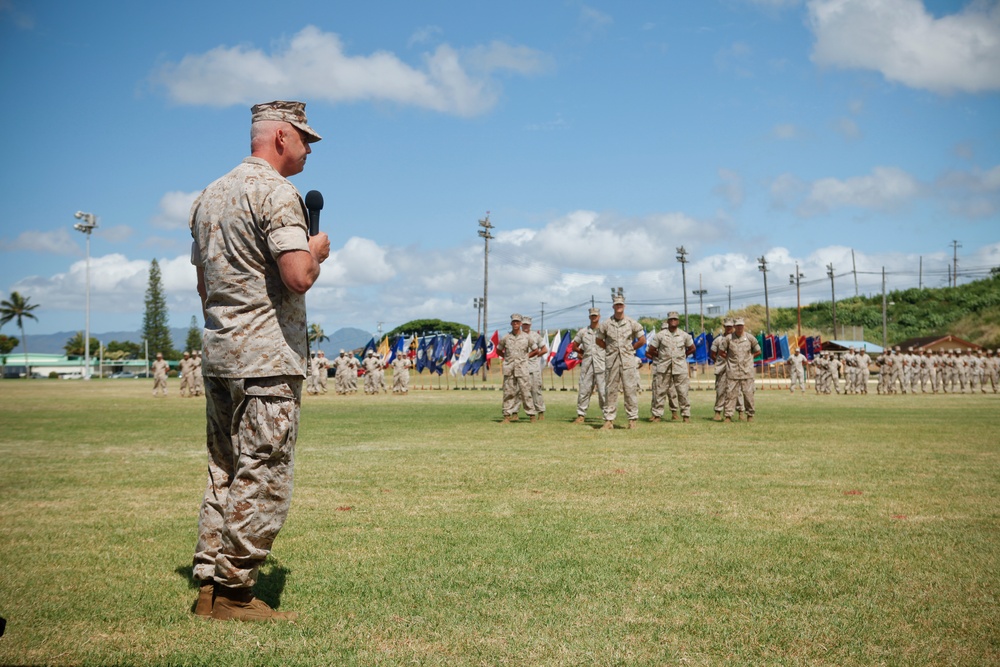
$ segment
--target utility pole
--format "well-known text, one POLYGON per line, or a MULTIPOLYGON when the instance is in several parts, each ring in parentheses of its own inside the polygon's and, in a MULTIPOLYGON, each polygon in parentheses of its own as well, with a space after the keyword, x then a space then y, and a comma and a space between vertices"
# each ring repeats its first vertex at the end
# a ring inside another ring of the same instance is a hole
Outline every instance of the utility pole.
MULTIPOLYGON (((488 329, 487 323, 488 319, 488 270, 489 240, 494 238, 490 232, 493 226, 490 222, 489 217, 490 214, 488 210, 485 218, 478 221, 479 226, 483 228, 478 231, 478 235, 483 238, 485 242, 484 259, 484 288, 482 301, 483 315, 483 326, 484 336, 488 329)), ((485 381, 487 377, 487 365, 485 362, 482 366, 483 380, 485 381)))
POLYGON ((796 262, 795 274, 790 274, 790 284, 794 284, 796 286, 797 298, 797 320, 798 332, 797 336, 801 337, 802 333, 801 328, 801 309, 800 286, 800 282, 804 275, 805 274, 800 273, 798 263, 796 262))
POLYGON ((922 289, 922 256, 920 256, 919 259, 919 263, 918 284, 918 289, 922 289))
POLYGON ((703 275, 699 274, 699 290, 693 290, 693 293, 699 296, 700 325, 701 331, 704 332, 705 330, 704 325, 703 302, 703 297, 708 291, 702 288, 702 276, 703 275))
POLYGON ((830 278, 831 284, 832 312, 833 326, 834 338, 837 339, 836 301, 835 297, 834 274, 834 267, 832 263, 827 265, 827 276, 830 278))
POLYGON ((885 350, 887 346, 887 301, 886 292, 885 269, 886 268, 882 267, 882 326, 883 330, 882 343, 883 350, 885 350))
POLYGON ((963 246, 956 240, 952 241, 954 255, 953 256, 953 269, 952 271, 953 287, 957 287, 958 273, 958 264, 957 249, 963 246))
POLYGON ((477 310, 477 336, 482 334, 480 317, 481 318, 482 307, 484 303, 483 299, 479 297, 474 297, 474 306, 477 310))
POLYGON ((769 306, 767 283, 767 262, 766 257, 763 255, 756 260, 759 262, 759 269, 763 274, 765 297, 766 329, 766 333, 770 334, 769 306))
POLYGON ((731 299, 732 285, 727 285, 728 295, 728 307, 727 314, 732 311, 732 303, 731 299))
POLYGON ((857 271, 855 255, 853 247, 851 251, 852 255, 852 264, 854 277, 855 291, 855 297, 859 296, 858 286, 857 271))
POLYGON ((544 311, 545 302, 541 302, 541 316, 540 318, 541 322, 539 327, 537 331, 540 332, 544 331, 544 317, 545 309, 544 311))
POLYGON ((689 330, 687 293, 686 286, 686 267, 688 251, 682 246, 676 249, 677 255, 676 260, 682 264, 682 285, 685 321, 685 331, 689 330))

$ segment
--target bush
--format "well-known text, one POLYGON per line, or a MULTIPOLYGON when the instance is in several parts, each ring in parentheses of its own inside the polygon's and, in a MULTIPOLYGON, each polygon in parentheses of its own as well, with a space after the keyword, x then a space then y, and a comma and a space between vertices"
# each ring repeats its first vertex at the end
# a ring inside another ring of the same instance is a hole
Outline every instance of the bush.
POLYGON ((168 378, 177 378, 180 376, 179 375, 178 371, 174 370, 170 370, 169 372, 168 370, 168 378))
POLYGON ((47 375, 48 379, 58 379, 59 377, 58 373, 54 371, 52 371, 47 375))

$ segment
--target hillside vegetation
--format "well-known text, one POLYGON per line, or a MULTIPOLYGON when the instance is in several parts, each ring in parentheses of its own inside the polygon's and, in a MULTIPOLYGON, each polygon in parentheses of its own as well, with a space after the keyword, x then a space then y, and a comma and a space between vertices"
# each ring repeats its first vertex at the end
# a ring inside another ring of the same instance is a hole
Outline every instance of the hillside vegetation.
MULTIPOLYGON (((954 287, 895 290, 887 293, 887 342, 891 345, 913 337, 949 334, 988 348, 1000 348, 1000 271, 990 277, 954 287)), ((856 336, 872 343, 882 345, 882 298, 880 294, 872 297, 859 296, 837 301, 836 309, 838 336, 833 333, 831 301, 811 303, 802 307, 802 334, 812 336, 819 335, 826 339, 852 339, 856 336)), ((797 329, 796 308, 770 308, 771 332, 793 334, 797 329)), ((746 321, 747 330, 755 333, 766 328, 765 306, 757 304, 731 313, 735 317, 743 317, 746 321)), ((721 317, 705 319, 706 331, 721 331, 721 317)), ((648 331, 659 325, 659 319, 639 318, 648 331)), ((697 318, 692 318, 692 325, 697 327, 697 318)))

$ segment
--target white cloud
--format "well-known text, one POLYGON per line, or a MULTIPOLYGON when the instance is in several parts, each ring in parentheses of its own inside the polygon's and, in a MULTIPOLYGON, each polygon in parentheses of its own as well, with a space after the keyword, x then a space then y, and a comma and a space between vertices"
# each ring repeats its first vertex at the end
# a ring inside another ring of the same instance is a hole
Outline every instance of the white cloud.
POLYGON ((200 193, 200 191, 191 192, 171 191, 163 195, 159 203, 159 211, 150 221, 152 226, 161 229, 188 229, 191 206, 200 193))
POLYGON ((421 67, 413 67, 386 50, 365 56, 348 55, 339 36, 308 25, 272 54, 244 46, 218 47, 203 54, 188 55, 179 62, 165 65, 151 78, 166 88, 168 96, 177 103, 222 106, 251 103, 260 99, 301 97, 333 103, 375 101, 409 105, 462 116, 472 116, 486 112, 494 106, 499 96, 499 82, 491 75, 499 70, 532 75, 545 70, 550 62, 542 53, 524 46, 510 45, 498 41, 462 52, 444 44, 424 55, 421 67))
POLYGON ((917 180, 903 170, 893 167, 876 167, 870 175, 853 177, 847 179, 825 178, 817 180, 809 186, 808 193, 797 209, 799 216, 808 217, 826 213, 835 208, 850 207, 881 211, 892 211, 899 210, 921 194, 921 187, 917 180))
POLYGON ((788 123, 786 124, 778 124, 772 128, 771 136, 776 139, 781 140, 794 140, 800 138, 803 133, 799 127, 793 124, 788 123))
POLYGON ((920 0, 811 0, 808 4, 809 21, 816 37, 812 58, 816 64, 878 71, 887 79, 911 87, 946 94, 961 92, 975 93, 1000 90, 1000 3, 973 2, 957 13, 937 18, 928 12, 920 0))
POLYGON ((58 255, 83 255, 83 249, 76 236, 71 235, 68 227, 45 232, 30 230, 22 232, 14 241, 0 240, 0 250, 7 251, 27 251, 47 253, 58 255))
POLYGON ((341 249, 332 251, 329 257, 322 266, 318 284, 327 287, 341 287, 378 284, 393 280, 396 271, 386 262, 387 251, 372 240, 352 236, 341 249))
POLYGON ((438 26, 431 25, 425 26, 418 29, 413 33, 408 41, 408 46, 412 47, 416 45, 426 44, 435 40, 444 31, 438 26))

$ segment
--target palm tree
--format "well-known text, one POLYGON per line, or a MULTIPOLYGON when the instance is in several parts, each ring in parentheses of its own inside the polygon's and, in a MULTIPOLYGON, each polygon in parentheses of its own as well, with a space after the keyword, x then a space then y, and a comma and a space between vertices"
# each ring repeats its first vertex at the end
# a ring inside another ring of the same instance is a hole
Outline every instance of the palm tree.
POLYGON ((37 321, 37 317, 31 312, 40 306, 37 304, 29 304, 29 298, 22 297, 17 291, 11 293, 10 299, 0 302, 0 327, 15 319, 20 330, 24 348, 25 364, 25 374, 26 378, 30 378, 28 358, 28 349, 22 320, 26 317, 37 321))
POLYGON ((329 341, 329 337, 326 336, 321 326, 317 323, 313 323, 309 325, 308 334, 308 340, 311 345, 317 345, 325 341, 329 341))

